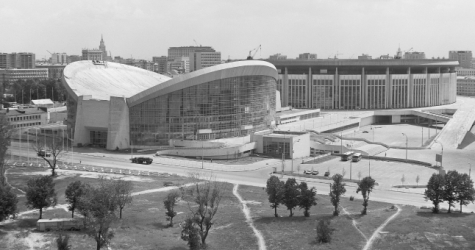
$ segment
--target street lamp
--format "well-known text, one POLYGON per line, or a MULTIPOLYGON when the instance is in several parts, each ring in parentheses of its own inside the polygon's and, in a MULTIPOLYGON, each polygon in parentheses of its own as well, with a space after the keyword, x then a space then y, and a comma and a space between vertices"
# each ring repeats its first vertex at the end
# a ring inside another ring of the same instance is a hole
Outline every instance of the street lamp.
POLYGON ((470 167, 469 170, 469 178, 471 178, 471 163, 468 163, 470 167))
POLYGON ((402 136, 403 134, 406 138, 406 161, 408 158, 408 136, 404 134, 406 133, 402 133, 402 136))
POLYGON ((441 170, 443 170, 443 144, 439 142, 436 140, 435 143, 437 143, 441 145, 441 163, 440 161, 441 165, 441 170))
MULTIPOLYGON (((291 161, 292 161, 291 173, 293 174, 293 161, 294 163, 293 155, 294 151, 292 148, 292 157, 291 161)), ((296 143, 291 146, 293 146, 298 142, 301 140, 299 139, 295 142, 296 143)))

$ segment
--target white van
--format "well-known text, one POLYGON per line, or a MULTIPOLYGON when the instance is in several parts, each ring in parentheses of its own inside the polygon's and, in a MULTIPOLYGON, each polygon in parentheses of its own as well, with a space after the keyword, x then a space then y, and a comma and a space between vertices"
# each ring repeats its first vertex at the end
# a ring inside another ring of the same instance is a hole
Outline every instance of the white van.
POLYGON ((52 219, 39 219, 37 222, 37 230, 41 231, 62 230, 79 230, 83 227, 83 223, 82 219, 70 218, 54 218, 52 219))

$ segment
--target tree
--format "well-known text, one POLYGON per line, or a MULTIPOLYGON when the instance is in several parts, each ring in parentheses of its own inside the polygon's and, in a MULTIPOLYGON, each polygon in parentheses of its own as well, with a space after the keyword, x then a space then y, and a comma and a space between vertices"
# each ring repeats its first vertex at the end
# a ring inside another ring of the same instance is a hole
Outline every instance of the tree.
POLYGON ((403 173, 401 180, 402 185, 404 185, 405 180, 405 176, 403 173))
POLYGON ((456 194, 456 201, 459 202, 460 206, 460 213, 462 213, 462 206, 465 205, 465 206, 475 201, 475 190, 473 185, 473 181, 468 174, 465 173, 460 175, 459 181, 456 194))
POLYGON ((443 199, 445 201, 447 201, 449 206, 448 213, 451 213, 451 207, 454 207, 454 203, 456 202, 457 198, 457 192, 459 188, 458 185, 459 185, 460 177, 459 173, 456 171, 448 171, 446 175, 443 177, 445 177, 445 181, 443 199))
POLYGON ((289 217, 293 217, 293 209, 299 205, 299 201, 300 193, 299 187, 295 179, 296 178, 288 178, 284 185, 284 197, 283 202, 284 204, 290 212, 289 217))
POLYGON ((68 234, 64 234, 64 233, 60 231, 56 239, 57 249, 60 250, 70 250, 71 248, 70 244, 69 243, 70 236, 68 234))
POLYGON ((0 185, 2 186, 6 185, 5 173, 6 169, 6 153, 10 145, 11 141, 12 130, 8 121, 5 117, 6 116, 0 116, 0 185))
POLYGON ((418 187, 418 184, 420 180, 419 174, 418 176, 417 174, 416 181, 418 187))
POLYGON ((109 245, 111 240, 114 236, 114 233, 111 229, 112 223, 116 221, 118 217, 114 214, 117 208, 117 201, 115 189, 115 185, 110 181, 101 176, 98 186, 91 188, 81 200, 85 200, 83 204, 88 206, 83 207, 81 204, 81 209, 85 209, 83 212, 88 214, 85 218, 87 224, 86 231, 87 235, 93 238, 96 242, 96 249, 99 250, 103 247, 109 245))
POLYGON ((68 210, 72 212, 72 218, 74 218, 74 213, 76 208, 77 208, 80 198, 85 194, 84 190, 85 186, 82 182, 78 180, 69 184, 66 189, 65 192, 66 201, 69 203, 68 210))
POLYGON ((221 200, 226 190, 225 184, 215 180, 213 176, 206 177, 195 173, 190 176, 194 180, 194 184, 188 188, 184 190, 182 196, 187 203, 195 227, 197 227, 201 241, 201 246, 206 246, 206 239, 212 226, 214 223, 214 217, 218 211, 221 200))
POLYGON ((6 185, 0 185, 0 222, 3 221, 11 216, 15 216, 15 215, 17 211, 17 206, 18 200, 17 196, 13 191, 11 187, 6 185))
POLYGON ((317 236, 316 239, 318 243, 330 243, 331 241, 331 236, 333 232, 333 229, 330 228, 330 220, 319 220, 317 223, 316 228, 316 232, 317 236))
POLYGON ((335 174, 332 178, 333 180, 333 184, 330 184, 330 193, 331 201, 335 209, 333 215, 338 217, 339 213, 339 206, 340 198, 346 191, 345 184, 341 181, 343 181, 343 177, 339 174, 335 174))
POLYGON ((41 176, 43 177, 32 178, 27 181, 26 196, 27 201, 26 203, 27 207, 34 209, 39 209, 40 212, 39 219, 42 219, 42 213, 43 209, 51 206, 55 206, 57 203, 57 195, 55 191, 55 185, 51 176, 41 176))
POLYGON ((84 218, 83 223, 84 221, 84 228, 87 228, 87 219, 89 215, 89 210, 90 206, 89 205, 91 194, 90 193, 94 191, 94 189, 91 185, 87 183, 83 183, 83 194, 78 198, 75 210, 77 210, 84 218))
POLYGON ((439 211, 439 203, 443 202, 444 197, 444 193, 445 179, 442 174, 436 174, 434 173, 429 180, 428 185, 427 183, 427 188, 424 193, 424 196, 426 200, 431 200, 434 206, 433 211, 433 213, 438 213, 439 211))
POLYGON ((173 219, 177 214, 174 210, 175 207, 180 196, 181 195, 177 192, 170 192, 166 197, 164 201, 163 201, 165 209, 167 210, 166 215, 169 218, 170 222, 170 227, 173 227, 173 219))
POLYGON ((188 245, 190 250, 197 250, 201 249, 201 240, 199 231, 196 227, 193 218, 187 218, 184 222, 180 224, 181 228, 182 228, 181 233, 181 239, 187 242, 188 245))
POLYGON ((57 164, 59 161, 61 157, 64 152, 63 144, 64 144, 63 140, 65 140, 63 138, 58 136, 54 136, 50 141, 43 140, 33 146, 34 150, 38 153, 36 154, 41 157, 47 163, 51 170, 51 176, 57 176, 56 172, 57 164), (47 152, 51 154, 51 159, 47 156, 47 152), (40 152, 44 152, 45 153, 40 153, 40 152))
POLYGON ((117 204, 119 209, 119 219, 122 219, 122 211, 125 206, 132 203, 132 198, 133 184, 131 181, 127 181, 120 179, 119 179, 114 182, 116 195, 117 200, 117 204))
POLYGON ((300 191, 299 204, 298 204, 301 209, 304 209, 304 216, 307 217, 310 215, 309 210, 312 206, 317 205, 316 190, 313 186, 311 189, 309 189, 306 182, 301 182, 299 186, 300 191))
POLYGON ((361 213, 362 215, 366 215, 367 213, 367 209, 370 193, 371 193, 373 189, 375 184, 375 180, 369 176, 364 178, 363 179, 363 180, 359 182, 358 183, 358 187, 356 191, 357 193, 361 191, 363 198, 363 204, 364 208, 361 213))
POLYGON ((280 181, 278 177, 274 176, 271 176, 267 181, 266 187, 266 191, 268 195, 268 199, 270 203, 271 209, 272 207, 275 211, 275 217, 278 217, 277 210, 278 206, 283 203, 284 195, 284 183, 280 181))

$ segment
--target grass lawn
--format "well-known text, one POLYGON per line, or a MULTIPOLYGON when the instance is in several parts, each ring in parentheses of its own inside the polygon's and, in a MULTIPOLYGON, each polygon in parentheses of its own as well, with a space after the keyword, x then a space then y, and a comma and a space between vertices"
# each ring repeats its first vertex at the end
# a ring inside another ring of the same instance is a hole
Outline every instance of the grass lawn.
POLYGON ((256 201, 248 203, 254 218, 255 225, 264 235, 268 249, 361 249, 367 241, 363 237, 356 229, 353 225, 351 218, 355 218, 358 226, 368 239, 375 229, 387 218, 393 214, 396 210, 388 209, 391 204, 370 201, 368 208, 368 216, 362 216, 359 214, 362 209, 362 201, 356 197, 354 201, 349 201, 348 197, 343 197, 340 204, 351 214, 348 217, 342 210, 340 216, 336 217, 332 216, 333 208, 328 196, 324 195, 318 195, 317 206, 312 207, 310 217, 303 217, 303 210, 298 209, 294 210, 294 217, 289 217, 289 212, 284 205, 278 208, 279 219, 274 217, 274 211, 270 207, 265 190, 247 186, 239 186, 239 192, 245 200, 252 201, 256 201), (316 220, 327 219, 331 220, 331 227, 335 229, 333 236, 332 244, 318 244, 315 239, 316 235, 316 220))
POLYGON ((409 206, 403 206, 402 211, 395 220, 391 221, 386 227, 378 240, 374 242, 373 249, 461 249, 475 249, 475 214, 463 213, 455 213, 447 214, 445 211, 438 214, 433 214, 430 209, 421 209, 409 206))

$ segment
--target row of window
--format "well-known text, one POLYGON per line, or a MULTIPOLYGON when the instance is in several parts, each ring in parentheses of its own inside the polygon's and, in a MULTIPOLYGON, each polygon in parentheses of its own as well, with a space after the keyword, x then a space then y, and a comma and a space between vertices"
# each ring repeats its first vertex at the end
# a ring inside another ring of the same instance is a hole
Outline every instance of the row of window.
POLYGON ((27 115, 29 116, 25 116, 11 117, 7 118, 8 121, 11 122, 25 121, 34 120, 39 120, 41 119, 41 115, 27 115))
POLYGON ((13 128, 17 128, 28 127, 34 126, 41 125, 41 122, 35 122, 33 123, 14 124, 10 126, 13 128))

